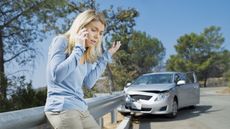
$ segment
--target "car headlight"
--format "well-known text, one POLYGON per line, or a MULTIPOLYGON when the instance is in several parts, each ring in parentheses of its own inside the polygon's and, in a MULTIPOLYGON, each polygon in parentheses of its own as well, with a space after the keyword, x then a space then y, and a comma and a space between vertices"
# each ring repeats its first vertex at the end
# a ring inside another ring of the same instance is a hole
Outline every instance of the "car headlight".
POLYGON ((156 101, 161 101, 169 97, 170 95, 170 93, 168 92, 164 92, 166 93, 160 93, 155 100, 156 101))
POLYGON ((125 101, 127 102, 131 102, 132 101, 131 97, 127 94, 125 96, 125 101))
POLYGON ((124 93, 127 93, 128 87, 124 87, 124 93))

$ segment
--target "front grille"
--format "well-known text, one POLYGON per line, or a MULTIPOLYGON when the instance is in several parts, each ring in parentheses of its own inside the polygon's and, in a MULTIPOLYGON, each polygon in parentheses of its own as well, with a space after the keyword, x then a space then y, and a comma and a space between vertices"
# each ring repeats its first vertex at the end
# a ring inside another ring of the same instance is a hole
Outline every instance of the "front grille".
POLYGON ((130 108, 131 110, 136 111, 151 111, 152 108, 142 108, 139 110, 140 109, 130 108))
POLYGON ((141 108, 142 111, 151 111, 152 108, 141 108))
POLYGON ((153 96, 140 95, 130 95, 131 98, 135 100, 139 100, 140 99, 144 100, 148 100, 153 96))

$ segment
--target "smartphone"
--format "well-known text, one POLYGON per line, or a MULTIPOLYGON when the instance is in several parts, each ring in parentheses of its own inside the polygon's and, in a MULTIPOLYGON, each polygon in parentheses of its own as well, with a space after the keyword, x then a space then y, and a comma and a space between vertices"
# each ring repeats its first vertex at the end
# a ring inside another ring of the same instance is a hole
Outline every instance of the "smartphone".
POLYGON ((115 41, 114 45, 116 46, 118 41, 115 41))

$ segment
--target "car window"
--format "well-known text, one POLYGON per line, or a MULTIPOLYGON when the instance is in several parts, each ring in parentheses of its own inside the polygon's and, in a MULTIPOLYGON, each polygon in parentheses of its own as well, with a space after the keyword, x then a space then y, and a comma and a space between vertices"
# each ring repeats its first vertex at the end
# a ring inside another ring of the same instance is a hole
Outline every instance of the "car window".
POLYGON ((195 81, 193 75, 193 73, 191 72, 189 73, 179 73, 175 74, 175 76, 174 81, 177 82, 180 80, 185 80, 186 83, 194 83, 195 81))
POLYGON ((142 84, 146 84, 148 81, 149 79, 150 81, 149 76, 141 76, 139 77, 135 80, 133 84, 137 84, 135 85, 142 84))
POLYGON ((188 73, 186 73, 186 83, 194 83, 195 82, 194 77, 192 72, 188 73))
POLYGON ((136 79, 133 84, 137 85, 142 84, 159 84, 172 83, 173 78, 173 74, 153 74, 149 75, 144 75, 136 79))
POLYGON ((178 82, 180 79, 180 78, 179 74, 175 74, 174 82, 178 82))

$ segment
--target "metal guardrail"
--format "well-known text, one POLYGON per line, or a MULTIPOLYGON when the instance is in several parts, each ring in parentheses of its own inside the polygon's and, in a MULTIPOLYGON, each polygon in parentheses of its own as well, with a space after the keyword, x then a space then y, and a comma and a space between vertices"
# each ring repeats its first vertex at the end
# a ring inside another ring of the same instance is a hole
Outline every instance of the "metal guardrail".
MULTIPOLYGON (((38 107, 20 110, 2 113, 0 113, 0 129, 16 129, 14 128, 21 129, 27 129, 36 127, 47 122, 46 119, 44 112, 44 106, 40 106, 42 107, 38 107)), ((88 105, 90 113, 94 116, 94 118, 98 120, 100 118, 104 115, 112 111, 118 106, 123 103, 124 103, 124 94, 122 93, 118 93, 120 94, 114 94, 105 96, 101 96, 93 98, 86 99, 86 101, 88 105)))

